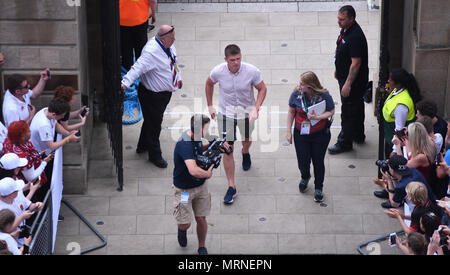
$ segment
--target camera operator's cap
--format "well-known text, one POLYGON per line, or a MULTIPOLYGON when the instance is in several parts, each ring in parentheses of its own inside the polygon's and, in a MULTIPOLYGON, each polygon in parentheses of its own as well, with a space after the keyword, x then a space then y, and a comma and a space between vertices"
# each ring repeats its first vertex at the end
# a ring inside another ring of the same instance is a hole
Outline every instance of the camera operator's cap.
POLYGON ((17 154, 13 153, 7 153, 0 158, 0 167, 6 170, 11 170, 15 169, 19 167, 23 167, 27 165, 28 164, 28 160, 25 158, 20 158, 17 154))
POLYGON ((402 156, 398 155, 394 155, 389 159, 388 164, 395 172, 403 176, 407 176, 411 174, 411 171, 407 165, 407 159, 402 156))
POLYGON ((25 186, 25 184, 23 180, 14 180, 13 178, 7 177, 0 180, 0 196, 2 196, 4 197, 9 195, 17 191, 18 191, 22 190, 25 186))

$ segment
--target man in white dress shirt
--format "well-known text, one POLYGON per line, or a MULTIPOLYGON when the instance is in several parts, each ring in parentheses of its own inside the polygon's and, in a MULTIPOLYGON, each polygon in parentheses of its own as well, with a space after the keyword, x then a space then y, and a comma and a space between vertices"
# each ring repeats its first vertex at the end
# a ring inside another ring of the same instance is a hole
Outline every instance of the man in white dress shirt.
POLYGON ((7 91, 5 92, 2 109, 2 113, 7 128, 13 121, 24 120, 30 125, 36 111, 35 107, 31 103, 31 99, 35 99, 41 95, 49 78, 50 73, 50 69, 46 69, 40 73, 40 79, 37 85, 31 90, 28 82, 25 76, 16 74, 12 75, 7 78, 7 91))
MULTIPOLYGON (((253 65, 247 63, 241 62, 241 53, 240 49, 237 45, 231 44, 225 48, 225 62, 216 66, 211 72, 206 82, 205 89, 206 96, 209 112, 212 119, 216 119, 216 110, 212 103, 213 99, 214 85, 219 82, 219 113, 217 113, 217 120, 220 135, 226 134, 227 143, 232 147, 236 137, 236 125, 242 137, 242 143, 243 147, 242 152, 243 159, 242 164, 243 170, 246 171, 250 169, 251 165, 249 150, 251 143, 251 135, 254 128, 254 123, 258 116, 259 110, 265 98, 267 89, 261 75, 260 70, 253 65), (259 92, 255 101, 254 92, 254 87, 259 92)), ((224 198, 224 203, 231 204, 237 195, 237 192, 234 180, 235 168, 235 164, 233 154, 223 154, 223 162, 228 182, 229 187, 224 198)))
POLYGON ((143 49, 141 55, 122 80, 122 89, 124 90, 132 85, 136 79, 140 77, 140 82, 138 90, 138 95, 143 114, 143 123, 136 152, 141 153, 148 151, 149 161, 153 163, 158 167, 163 168, 167 168, 167 163, 163 158, 159 139, 164 112, 171 98, 173 92, 182 88, 182 79, 177 67, 176 50, 173 44, 175 40, 174 26, 162 25, 159 30, 156 36, 150 39, 143 49))

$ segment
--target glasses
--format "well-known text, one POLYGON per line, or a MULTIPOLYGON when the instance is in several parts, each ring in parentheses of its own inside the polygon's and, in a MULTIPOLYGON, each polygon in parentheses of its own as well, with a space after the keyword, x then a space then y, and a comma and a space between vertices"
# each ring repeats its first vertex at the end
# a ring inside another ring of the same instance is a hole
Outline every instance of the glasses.
POLYGON ((174 26, 171 26, 172 29, 158 36, 160 36, 161 37, 173 32, 174 30, 174 26))

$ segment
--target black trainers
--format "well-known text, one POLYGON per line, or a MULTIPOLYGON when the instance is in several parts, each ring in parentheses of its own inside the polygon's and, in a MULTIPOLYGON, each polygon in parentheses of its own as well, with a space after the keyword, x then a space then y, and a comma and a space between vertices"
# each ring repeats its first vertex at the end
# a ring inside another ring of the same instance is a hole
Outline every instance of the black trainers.
POLYGON ((317 202, 323 202, 323 194, 321 190, 317 189, 315 191, 314 197, 314 201, 317 202))
POLYGON ((247 153, 248 154, 242 153, 243 156, 242 165, 244 171, 248 171, 250 169, 251 165, 251 160, 250 155, 251 154, 247 153))
POLYGON ((186 247, 187 245, 187 230, 184 230, 184 231, 180 229, 178 229, 178 241, 181 247, 186 247))
POLYGON ((337 154, 350 151, 352 150, 352 147, 343 147, 341 144, 337 143, 331 147, 328 148, 328 152, 333 155, 336 154, 337 154))
POLYGON ((168 164, 167 161, 165 161, 162 157, 158 159, 149 159, 150 163, 151 162, 156 166, 160 168, 167 168, 168 164))
POLYGON ((374 196, 375 196, 382 199, 389 199, 389 195, 387 191, 386 190, 382 190, 380 191, 374 191, 374 196))
POLYGON ((201 255, 208 255, 208 253, 206 247, 200 247, 198 250, 198 254, 201 255))
POLYGON ((306 191, 309 180, 310 179, 302 179, 299 184, 299 190, 302 194, 303 193, 306 191))
POLYGON ((224 198, 224 203, 229 204, 233 203, 233 202, 237 195, 237 190, 235 188, 229 187, 226 194, 224 198))

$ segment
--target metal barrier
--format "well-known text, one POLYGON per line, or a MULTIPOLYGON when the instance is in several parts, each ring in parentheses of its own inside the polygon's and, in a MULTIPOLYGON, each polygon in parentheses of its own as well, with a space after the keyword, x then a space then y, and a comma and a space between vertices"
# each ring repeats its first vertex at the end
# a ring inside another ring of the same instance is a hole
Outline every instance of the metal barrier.
POLYGON ((52 255, 53 226, 53 212, 52 195, 51 190, 49 190, 44 200, 43 205, 44 205, 42 210, 38 212, 36 217, 31 227, 32 241, 30 245, 30 251, 29 249, 31 255, 52 255))
MULTIPOLYGON (((379 237, 372 240, 367 241, 362 243, 358 245, 357 251, 362 255, 381 255, 381 249, 378 243, 384 241, 388 239, 390 235, 390 233, 379 237), (371 253, 366 253, 363 251, 363 247, 367 247, 371 249, 365 249, 367 250, 365 251, 369 250, 369 252, 371 253), (377 247, 372 244, 376 243, 379 246, 377 247)), ((403 230, 400 230, 395 232, 397 235, 398 236, 405 233, 403 230)))

